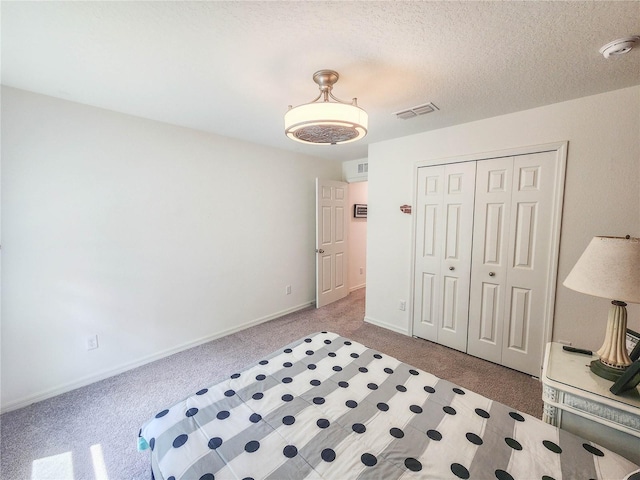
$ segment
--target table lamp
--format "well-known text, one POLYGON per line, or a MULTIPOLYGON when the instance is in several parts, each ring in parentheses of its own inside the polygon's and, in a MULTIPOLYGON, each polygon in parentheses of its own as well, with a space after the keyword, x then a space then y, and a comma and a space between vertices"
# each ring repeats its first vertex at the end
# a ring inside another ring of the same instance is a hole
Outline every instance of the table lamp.
POLYGON ((590 368, 595 375, 614 381, 618 379, 632 362, 628 354, 626 346, 627 314, 625 302, 640 303, 640 238, 598 236, 593 238, 563 283, 568 288, 583 293, 612 300, 609 312, 604 344, 596 353, 601 357, 591 363, 590 368))

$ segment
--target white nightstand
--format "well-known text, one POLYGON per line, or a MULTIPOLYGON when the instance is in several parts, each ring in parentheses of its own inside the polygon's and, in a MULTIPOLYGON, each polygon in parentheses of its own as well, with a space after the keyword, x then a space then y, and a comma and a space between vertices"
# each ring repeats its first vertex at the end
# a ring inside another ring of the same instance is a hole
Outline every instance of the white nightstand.
POLYGON ((640 392, 638 388, 628 391, 621 395, 614 395, 608 390, 614 383, 592 373, 589 368, 590 361, 597 359, 597 355, 590 356, 563 351, 561 343, 548 343, 546 349, 542 375, 544 410, 543 415, 544 421, 597 443, 623 456, 640 465, 640 392))

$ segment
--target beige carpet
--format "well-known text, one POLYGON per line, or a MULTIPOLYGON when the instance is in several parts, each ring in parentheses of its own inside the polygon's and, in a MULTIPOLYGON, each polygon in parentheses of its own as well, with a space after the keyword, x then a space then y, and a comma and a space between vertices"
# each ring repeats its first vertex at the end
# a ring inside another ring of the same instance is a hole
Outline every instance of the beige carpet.
POLYGON ((0 416, 1 445, 0 478, 15 480, 82 480, 86 479, 111 480, 150 479, 149 453, 136 451, 136 438, 140 426, 157 412, 247 366, 276 349, 310 333, 329 330, 350 338, 452 382, 539 418, 542 412, 541 384, 527 375, 478 359, 430 342, 405 336, 363 322, 365 290, 358 290, 342 300, 321 309, 309 308, 191 349, 108 379, 0 416))

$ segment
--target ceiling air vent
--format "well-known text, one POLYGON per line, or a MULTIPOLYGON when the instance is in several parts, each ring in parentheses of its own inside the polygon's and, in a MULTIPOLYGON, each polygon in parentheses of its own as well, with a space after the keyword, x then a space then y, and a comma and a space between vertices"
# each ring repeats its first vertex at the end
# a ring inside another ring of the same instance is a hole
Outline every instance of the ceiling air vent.
POLYGON ((428 103, 422 105, 416 106, 409 109, 393 113, 399 118, 404 120, 412 118, 439 110, 437 106, 432 103, 428 103))

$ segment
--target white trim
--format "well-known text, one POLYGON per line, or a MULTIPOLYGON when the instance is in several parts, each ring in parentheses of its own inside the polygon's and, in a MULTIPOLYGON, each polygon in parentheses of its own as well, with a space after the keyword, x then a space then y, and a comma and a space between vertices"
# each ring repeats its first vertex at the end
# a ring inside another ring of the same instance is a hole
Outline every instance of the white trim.
POLYGON ((368 316, 364 316, 364 321, 371 324, 390 330, 391 330, 404 335, 410 335, 407 329, 403 329, 395 325, 382 321, 373 318, 368 316))
POLYGON ((350 287, 349 290, 350 293, 355 291, 366 287, 366 283, 362 283, 362 284, 350 287))
POLYGON ((0 413, 4 413, 21 408, 102 380, 125 372, 171 355, 209 342, 245 329, 304 309, 314 305, 314 300, 273 314, 250 321, 208 336, 191 341, 142 358, 136 361, 128 363, 87 376, 75 381, 64 384, 8 403, 0 408, 0 413))

